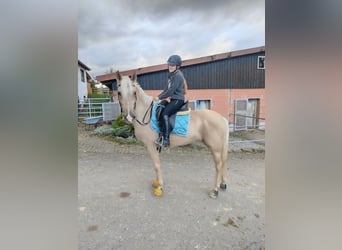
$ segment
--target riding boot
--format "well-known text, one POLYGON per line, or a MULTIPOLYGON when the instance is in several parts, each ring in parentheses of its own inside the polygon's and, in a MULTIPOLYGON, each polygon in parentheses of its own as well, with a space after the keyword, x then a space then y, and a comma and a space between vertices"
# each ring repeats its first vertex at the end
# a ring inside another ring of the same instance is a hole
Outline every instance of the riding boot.
POLYGON ((157 145, 162 146, 163 137, 165 133, 165 130, 164 123, 163 119, 161 119, 158 121, 159 131, 160 129, 159 135, 156 141, 155 142, 157 145))
POLYGON ((166 114, 165 116, 163 116, 164 125, 164 129, 163 133, 164 131, 163 137, 162 146, 167 147, 171 146, 170 145, 170 141, 169 136, 170 132, 169 127, 170 129, 169 122, 169 118, 166 114))

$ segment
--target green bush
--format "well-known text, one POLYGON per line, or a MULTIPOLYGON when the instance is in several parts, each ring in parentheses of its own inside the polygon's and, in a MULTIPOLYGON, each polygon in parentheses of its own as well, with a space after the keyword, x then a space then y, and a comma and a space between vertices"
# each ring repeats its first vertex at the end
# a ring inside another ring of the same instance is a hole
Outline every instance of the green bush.
POLYGON ((101 126, 94 129, 91 133, 92 134, 102 136, 108 136, 113 135, 113 133, 114 129, 110 126, 109 126, 103 125, 105 126, 101 126))
POLYGON ((113 134, 114 136, 121 137, 125 138, 132 137, 134 133, 133 132, 132 128, 128 125, 124 125, 124 126, 117 128, 114 129, 113 134))
POLYGON ((129 125, 128 124, 125 120, 122 114, 119 114, 119 115, 115 121, 114 120, 113 127, 115 129, 121 127, 125 125, 129 125))
POLYGON ((135 136, 134 135, 134 129, 133 125, 126 122, 122 114, 120 114, 114 122, 113 125, 112 124, 114 130, 113 133, 114 136, 126 138, 135 136))

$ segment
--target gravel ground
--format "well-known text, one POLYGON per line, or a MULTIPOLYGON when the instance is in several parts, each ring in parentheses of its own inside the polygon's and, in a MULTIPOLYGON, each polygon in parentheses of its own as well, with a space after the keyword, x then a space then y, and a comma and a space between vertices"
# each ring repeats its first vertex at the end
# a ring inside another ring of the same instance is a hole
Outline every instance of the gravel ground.
MULTIPOLYGON (((182 147, 162 151, 161 156, 162 171, 164 179, 164 196, 155 198, 151 184, 154 177, 154 172, 150 158, 144 147, 140 145, 122 145, 91 134, 79 127, 79 230, 79 249, 264 249, 265 243, 265 181, 264 152, 260 150, 253 150, 245 145, 230 151, 227 164, 228 184, 227 190, 219 192, 219 197, 215 200, 209 198, 208 193, 213 186, 215 171, 211 155, 207 150, 199 147, 182 147)), ((237 137, 231 135, 231 139, 246 140, 246 135, 237 137)))

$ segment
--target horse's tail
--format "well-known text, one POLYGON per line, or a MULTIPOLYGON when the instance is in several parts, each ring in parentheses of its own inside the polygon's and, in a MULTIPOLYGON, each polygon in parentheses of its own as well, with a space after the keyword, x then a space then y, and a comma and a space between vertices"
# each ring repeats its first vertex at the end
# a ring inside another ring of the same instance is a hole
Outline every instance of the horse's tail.
POLYGON ((224 136, 223 144, 222 149, 221 155, 222 163, 222 167, 225 168, 227 167, 228 152, 228 148, 229 132, 229 124, 227 119, 225 118, 224 118, 226 125, 227 130, 224 136))

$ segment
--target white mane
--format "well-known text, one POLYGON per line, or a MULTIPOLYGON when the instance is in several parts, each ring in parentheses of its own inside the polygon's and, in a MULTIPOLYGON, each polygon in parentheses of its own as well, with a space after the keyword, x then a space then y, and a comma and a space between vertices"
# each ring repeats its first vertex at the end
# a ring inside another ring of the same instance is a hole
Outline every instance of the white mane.
POLYGON ((133 83, 136 88, 137 92, 137 94, 142 101, 146 104, 150 104, 152 102, 153 98, 153 97, 146 94, 141 87, 138 82, 135 82, 133 83))

